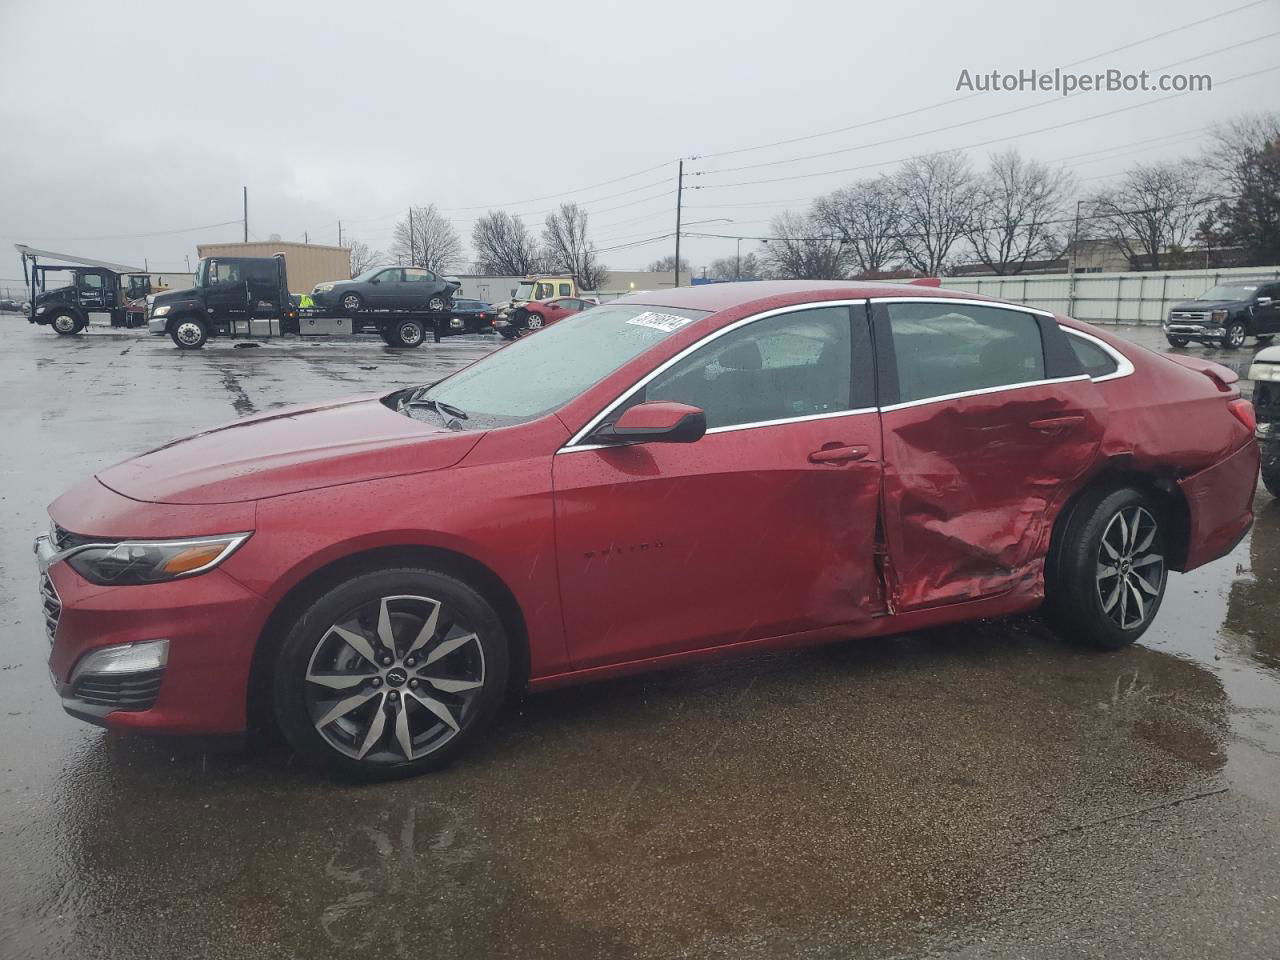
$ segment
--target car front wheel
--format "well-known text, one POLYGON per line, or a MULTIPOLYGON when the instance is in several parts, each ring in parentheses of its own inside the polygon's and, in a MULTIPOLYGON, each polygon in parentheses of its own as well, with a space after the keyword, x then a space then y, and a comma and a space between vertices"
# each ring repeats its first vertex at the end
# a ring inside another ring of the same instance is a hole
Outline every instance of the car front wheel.
POLYGON ((341 303, 344 313, 351 314, 359 313, 364 307, 364 301, 360 294, 352 292, 342 295, 341 303))
POLYGON ((495 715, 505 695, 509 666, 508 640, 501 620, 484 597, 467 583, 434 570, 406 567, 362 574, 326 591, 297 618, 279 650, 273 683, 275 716, 285 736, 301 757, 343 778, 368 781, 396 779, 438 769, 463 750, 495 715))
POLYGON ((84 326, 78 318, 72 314, 67 312, 56 314, 51 321, 51 324, 56 333, 63 336, 70 336, 80 333, 84 326))
POLYGON ((1237 349, 1244 345, 1247 335, 1247 326, 1241 321, 1233 321, 1227 328, 1223 337, 1223 346, 1232 349, 1237 349))
POLYGON ((1168 543, 1162 509, 1148 496, 1134 488, 1096 490, 1075 506, 1054 546, 1047 572, 1048 612, 1057 631, 1067 640, 1105 649, 1119 649, 1136 641, 1148 629, 1158 610, 1166 588, 1168 543))
POLYGON ((1190 341, 1190 337, 1172 335, 1168 335, 1167 340, 1170 345, 1180 348, 1188 345, 1190 341))

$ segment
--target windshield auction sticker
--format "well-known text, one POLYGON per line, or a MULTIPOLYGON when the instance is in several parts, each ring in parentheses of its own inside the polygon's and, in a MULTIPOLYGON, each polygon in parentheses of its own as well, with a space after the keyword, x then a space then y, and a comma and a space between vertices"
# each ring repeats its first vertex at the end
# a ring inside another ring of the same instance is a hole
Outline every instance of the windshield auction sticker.
POLYGON ((650 311, 638 315, 625 323, 653 328, 663 332, 670 333, 693 322, 692 319, 650 311))

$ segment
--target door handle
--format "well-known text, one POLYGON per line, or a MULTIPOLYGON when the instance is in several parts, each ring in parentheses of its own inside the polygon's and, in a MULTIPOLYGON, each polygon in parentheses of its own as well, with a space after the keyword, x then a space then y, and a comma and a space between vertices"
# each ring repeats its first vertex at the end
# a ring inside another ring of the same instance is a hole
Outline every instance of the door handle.
POLYGON ((869 447, 865 445, 844 445, 832 444, 812 452, 808 456, 809 461, 815 463, 833 463, 860 460, 866 457, 869 453, 869 447))
POLYGON ((1035 430, 1047 433, 1054 433, 1064 431, 1080 425, 1086 420, 1083 414, 1073 414, 1030 421, 1028 426, 1035 430))

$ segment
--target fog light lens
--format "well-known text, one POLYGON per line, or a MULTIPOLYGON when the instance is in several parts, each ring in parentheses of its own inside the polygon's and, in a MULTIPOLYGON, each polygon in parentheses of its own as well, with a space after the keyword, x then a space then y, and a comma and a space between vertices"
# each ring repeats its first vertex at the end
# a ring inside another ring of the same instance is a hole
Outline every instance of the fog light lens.
POLYGON ((167 663, 168 639, 160 639, 110 646, 91 652, 81 659, 73 671, 72 683, 85 675, 114 675, 147 672, 162 669, 167 663))

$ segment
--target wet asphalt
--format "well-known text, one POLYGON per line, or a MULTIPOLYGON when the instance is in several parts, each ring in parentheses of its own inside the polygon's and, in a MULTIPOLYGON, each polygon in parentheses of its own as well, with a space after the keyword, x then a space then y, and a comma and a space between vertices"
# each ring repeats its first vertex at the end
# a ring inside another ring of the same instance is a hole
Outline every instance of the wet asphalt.
MULTIPOLYGON (((629 957, 1277 957, 1280 953, 1280 506, 1259 488, 1255 531, 1228 558, 1173 580, 1157 622, 1137 646, 1115 654, 1086 653, 1058 642, 1034 618, 977 624, 597 684, 513 702, 474 753, 439 775, 373 788, 337 785, 297 766, 283 747, 257 744, 242 752, 206 752, 193 743, 114 737, 64 716, 48 683, 30 540, 47 525, 46 503, 94 470, 179 435, 279 406, 430 381, 493 348, 492 338, 464 337, 402 353, 373 340, 279 341, 246 350, 221 341, 191 355, 135 332, 96 328, 70 339, 0 316, 0 518, 0 959, 22 958, 629 957)), ((1250 354, 1188 348, 1244 370, 1250 354)), ((1128 327, 1122 334, 1160 349, 1159 331, 1128 327)))

